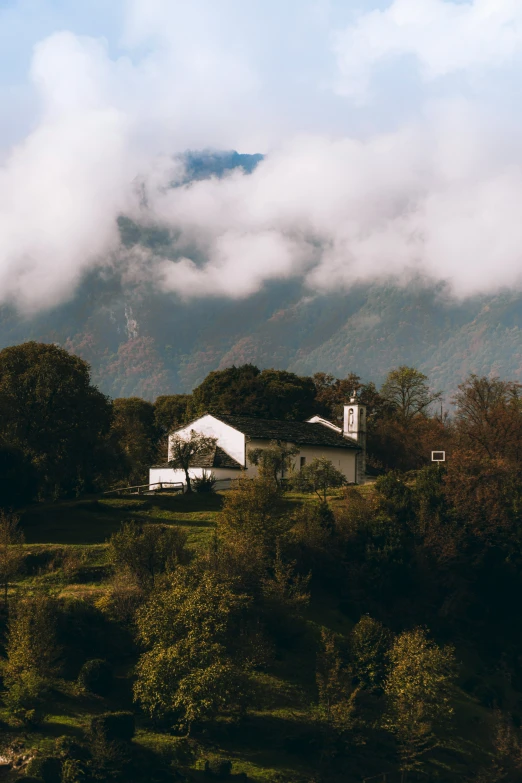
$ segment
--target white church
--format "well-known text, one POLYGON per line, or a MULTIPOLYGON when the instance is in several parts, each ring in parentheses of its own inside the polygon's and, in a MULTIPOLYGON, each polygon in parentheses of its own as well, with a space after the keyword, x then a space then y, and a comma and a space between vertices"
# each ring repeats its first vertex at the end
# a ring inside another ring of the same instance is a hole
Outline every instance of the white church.
POLYGON ((184 470, 171 468, 168 462, 172 457, 172 439, 190 437, 191 431, 216 439, 216 445, 212 451, 197 459, 189 471, 191 479, 212 473, 219 487, 226 487, 243 472, 248 476, 256 476, 258 468, 249 462, 249 451, 269 446, 274 441, 283 442, 296 448, 293 469, 298 470, 315 458, 326 458, 344 474, 348 483, 364 483, 366 456, 366 407, 359 403, 355 393, 344 407, 343 428, 319 416, 315 416, 304 422, 269 420, 243 416, 206 414, 172 432, 169 436, 167 464, 155 466, 150 469, 149 481, 151 489, 159 489, 161 485, 178 482, 184 484, 186 480, 184 470))

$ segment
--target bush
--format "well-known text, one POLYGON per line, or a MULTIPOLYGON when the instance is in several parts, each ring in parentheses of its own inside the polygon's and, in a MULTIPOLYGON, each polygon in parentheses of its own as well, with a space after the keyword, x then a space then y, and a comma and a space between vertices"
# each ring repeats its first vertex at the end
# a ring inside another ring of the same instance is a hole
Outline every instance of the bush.
POLYGON ((29 762, 27 769, 28 774, 44 781, 44 783, 61 783, 62 773, 62 762, 59 758, 51 756, 37 756, 29 762))
POLYGON ((215 759, 205 761, 205 774, 220 779, 225 779, 231 777, 232 767, 232 761, 228 759, 215 759))
POLYGON ((47 696, 49 686, 48 682, 33 671, 29 670, 20 674, 15 678, 10 678, 8 689, 4 695, 4 704, 12 715, 27 726, 34 727, 39 726, 45 716, 44 703, 47 696))
POLYGON ((214 474, 204 472, 202 476, 195 478, 191 480, 193 490, 198 493, 209 493, 213 492, 215 487, 216 481, 214 474))
POLYGON ((135 718, 133 713, 129 712, 116 712, 114 713, 106 713, 92 718, 91 723, 91 733, 104 738, 108 742, 121 741, 130 742, 135 734, 135 718))
POLYGON ((112 688, 113 680, 113 674, 111 666, 107 661, 100 659, 94 659, 86 662, 81 669, 77 681, 79 686, 84 690, 90 693, 100 696, 107 696, 112 688))

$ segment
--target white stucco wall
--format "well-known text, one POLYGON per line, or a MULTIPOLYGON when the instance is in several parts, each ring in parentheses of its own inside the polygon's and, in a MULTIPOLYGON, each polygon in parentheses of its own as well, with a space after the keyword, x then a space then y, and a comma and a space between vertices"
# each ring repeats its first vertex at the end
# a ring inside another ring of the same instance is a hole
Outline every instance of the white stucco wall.
MULTIPOLYGON (((299 470, 302 456, 306 459, 306 465, 316 458, 323 458, 332 462, 335 467, 343 473, 349 483, 354 483, 356 480, 356 456, 358 452, 347 449, 331 447, 309 446, 301 446, 298 453, 294 459, 294 470, 299 470)), ((258 448, 266 448, 270 445, 271 441, 258 439, 252 440, 247 442, 246 448, 247 452, 247 476, 255 476, 258 472, 258 468, 250 463, 248 459, 248 455, 251 450, 258 448)))
MULTIPOLYGON (((244 434, 230 426, 220 421, 210 414, 209 413, 177 431, 176 435, 189 435, 191 430, 206 436, 215 437, 218 439, 218 445, 237 461, 241 465, 245 466, 245 438, 244 434)), ((170 441, 172 436, 169 436, 169 449, 168 460, 171 460, 170 441)))
MULTIPOLYGON (((209 469, 197 468, 190 468, 189 473, 191 479, 202 477, 203 473, 212 473, 216 480, 216 489, 226 488, 230 485, 230 481, 240 477, 241 471, 236 469, 218 468, 209 469)), ((159 489, 161 483, 173 482, 175 483, 179 482, 185 484, 185 472, 182 470, 165 467, 167 468, 151 468, 149 472, 149 481, 150 489, 159 489)))

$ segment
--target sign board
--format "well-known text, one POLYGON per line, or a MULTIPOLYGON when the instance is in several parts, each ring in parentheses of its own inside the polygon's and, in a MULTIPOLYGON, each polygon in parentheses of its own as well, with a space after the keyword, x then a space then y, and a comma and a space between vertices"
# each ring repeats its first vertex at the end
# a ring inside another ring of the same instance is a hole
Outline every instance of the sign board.
POLYGON ((432 451, 431 454, 431 461, 434 462, 445 462, 446 460, 446 455, 445 451, 432 451))

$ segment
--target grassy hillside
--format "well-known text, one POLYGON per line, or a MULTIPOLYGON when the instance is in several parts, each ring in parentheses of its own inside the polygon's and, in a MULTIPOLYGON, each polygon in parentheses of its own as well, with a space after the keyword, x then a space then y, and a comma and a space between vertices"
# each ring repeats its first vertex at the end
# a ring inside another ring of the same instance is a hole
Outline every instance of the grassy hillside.
MULTIPOLYGON (((314 592, 299 628, 289 630, 289 640, 266 669, 255 674, 255 704, 239 724, 219 718, 210 737, 200 736, 188 742, 140 715, 134 742, 136 771, 147 776, 147 769, 184 769, 191 780, 207 779, 202 773, 206 760, 231 759, 233 775, 246 774, 249 780, 274 783, 309 783, 320 779, 314 742, 316 689, 315 680, 316 652, 321 628, 328 628, 346 639, 355 619, 340 605, 336 595, 320 590, 314 592)), ((20 517, 26 538, 25 573, 12 591, 33 591, 44 586, 59 596, 86 600, 97 605, 111 586, 111 569, 106 559, 107 539, 125 521, 180 526, 187 532, 191 548, 204 548, 210 540, 223 497, 219 495, 155 496, 139 499, 91 497, 74 501, 28 507, 20 517)), ((501 673, 487 671, 472 649, 458 648, 458 658, 463 661, 454 698, 456 706, 454 728, 444 747, 434 757, 430 767, 430 780, 467 780, 469 770, 486 761, 492 715, 488 694, 504 688, 504 699, 516 710, 518 695, 503 682, 501 673), (471 693, 467 682, 479 672, 485 699, 471 693)), ((51 752, 58 737, 82 740, 94 714, 131 708, 132 669, 137 653, 130 647, 126 656, 119 653, 115 686, 109 697, 103 699, 80 693, 71 677, 58 680, 54 690, 52 711, 38 730, 20 729, 6 710, 0 711, 3 729, 2 741, 4 748, 18 744, 20 753, 31 754, 35 750, 51 752)), ((390 782, 395 780, 390 763, 376 753, 371 743, 352 748, 353 761, 348 776, 331 777, 327 780, 358 781, 388 772, 390 782)), ((291 507, 310 501, 308 496, 288 495, 285 502, 291 507)), ((162 781, 178 779, 170 775, 153 777, 147 779, 162 781)), ((363 493, 372 493, 372 487, 364 487, 363 493)), ((2 779, 16 780, 14 773, 2 779)))

